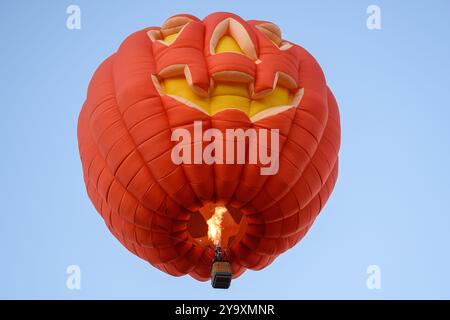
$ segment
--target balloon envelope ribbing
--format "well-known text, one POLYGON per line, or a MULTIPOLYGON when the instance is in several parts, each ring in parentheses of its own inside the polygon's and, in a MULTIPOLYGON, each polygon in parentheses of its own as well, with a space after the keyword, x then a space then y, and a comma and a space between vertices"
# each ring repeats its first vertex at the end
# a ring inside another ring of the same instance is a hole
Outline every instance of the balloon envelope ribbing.
POLYGON ((201 281, 209 280, 214 251, 214 241, 211 237, 211 224, 220 223, 220 243, 226 250, 234 278, 248 269, 258 270, 268 266, 278 256, 298 243, 305 235, 330 196, 337 178, 340 129, 338 106, 318 63, 305 49, 282 38, 280 29, 273 23, 255 20, 246 21, 232 13, 214 13, 202 20, 190 15, 179 15, 169 18, 162 27, 150 27, 130 35, 115 53, 103 62, 92 77, 78 123, 78 138, 86 188, 90 199, 112 233, 127 249, 162 271, 175 276, 188 274, 201 281), (251 161, 252 141, 260 150, 263 139, 267 139, 265 150, 277 151, 275 172, 262 174, 265 164, 251 161), (174 161, 174 155, 182 151, 181 158, 195 155, 196 148, 201 151, 199 161, 174 161), (173 137, 180 132, 193 137, 175 153, 181 142, 173 137), (212 164, 204 155, 213 141, 215 145, 212 164), (238 140, 240 134, 244 149, 239 162, 238 140), (230 137, 236 138, 234 146, 229 144, 230 137))

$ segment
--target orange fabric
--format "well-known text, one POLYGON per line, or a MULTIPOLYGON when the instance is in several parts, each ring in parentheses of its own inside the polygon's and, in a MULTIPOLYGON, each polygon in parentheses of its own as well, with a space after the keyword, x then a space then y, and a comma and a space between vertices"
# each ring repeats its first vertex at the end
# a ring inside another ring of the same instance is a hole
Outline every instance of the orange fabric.
POLYGON ((202 21, 192 16, 182 15, 190 21, 172 44, 168 45, 150 39, 146 32, 160 28, 148 28, 130 35, 122 44, 117 52, 104 61, 95 73, 90 83, 86 101, 79 116, 78 131, 79 148, 88 195, 110 230, 125 247, 160 270, 175 276, 188 274, 201 281, 209 279, 214 252, 212 248, 193 242, 187 228, 191 215, 207 202, 222 202, 238 210, 245 216, 246 229, 239 241, 234 242, 228 251, 234 278, 248 269, 258 270, 267 266, 279 255, 299 242, 309 229, 330 195, 337 179, 340 141, 340 123, 337 103, 326 83, 322 70, 314 58, 303 48, 294 44, 288 49, 282 50, 256 27, 266 21, 246 21, 231 13, 213 13, 202 21), (239 71, 253 77, 255 94, 271 90, 277 73, 281 72, 294 80, 298 88, 304 88, 304 94, 299 104, 295 107, 252 123, 248 116, 239 110, 229 109, 210 116, 159 92, 155 87, 151 76, 174 64, 189 65, 193 85, 207 92, 215 73, 222 71, 239 71), (192 132, 194 120, 202 120, 204 129, 217 128, 223 131, 227 128, 272 128, 280 130, 280 165, 278 173, 272 176, 260 175, 259 165, 250 164, 190 164, 175 165, 170 158, 172 148, 176 143, 171 141, 171 131, 182 126, 192 132), (253 42, 259 62, 235 53, 210 54, 209 42, 216 25, 227 18, 232 18, 242 24, 253 42))

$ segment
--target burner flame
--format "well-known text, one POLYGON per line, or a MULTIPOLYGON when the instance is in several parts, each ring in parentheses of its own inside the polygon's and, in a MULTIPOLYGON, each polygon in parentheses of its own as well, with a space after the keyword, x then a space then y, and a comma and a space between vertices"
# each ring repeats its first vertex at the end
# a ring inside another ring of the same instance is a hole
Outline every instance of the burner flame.
POLYGON ((227 208, 223 206, 217 206, 214 210, 214 214, 212 215, 210 219, 207 220, 208 230, 208 237, 210 241, 212 241, 215 246, 220 246, 222 230, 222 226, 223 216, 226 211, 227 213, 227 208))

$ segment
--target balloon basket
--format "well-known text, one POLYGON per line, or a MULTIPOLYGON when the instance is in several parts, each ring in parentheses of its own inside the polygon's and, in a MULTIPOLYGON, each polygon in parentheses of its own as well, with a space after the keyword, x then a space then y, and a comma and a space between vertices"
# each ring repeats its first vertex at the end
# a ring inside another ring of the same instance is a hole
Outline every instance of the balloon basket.
POLYGON ((224 289, 228 289, 230 286, 232 278, 231 266, 229 262, 223 261, 215 261, 212 266, 211 275, 211 284, 213 288, 224 289))

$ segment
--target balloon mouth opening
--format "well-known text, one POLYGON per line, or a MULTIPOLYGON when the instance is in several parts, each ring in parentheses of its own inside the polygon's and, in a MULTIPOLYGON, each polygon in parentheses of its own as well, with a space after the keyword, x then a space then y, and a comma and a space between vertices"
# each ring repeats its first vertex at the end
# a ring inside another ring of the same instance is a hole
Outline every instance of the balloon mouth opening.
POLYGON ((207 203, 197 211, 192 213, 188 223, 188 231, 193 242, 200 246, 215 248, 219 246, 223 248, 230 248, 232 245, 240 240, 244 234, 247 226, 246 218, 240 211, 240 210, 231 206, 214 203, 207 203))

